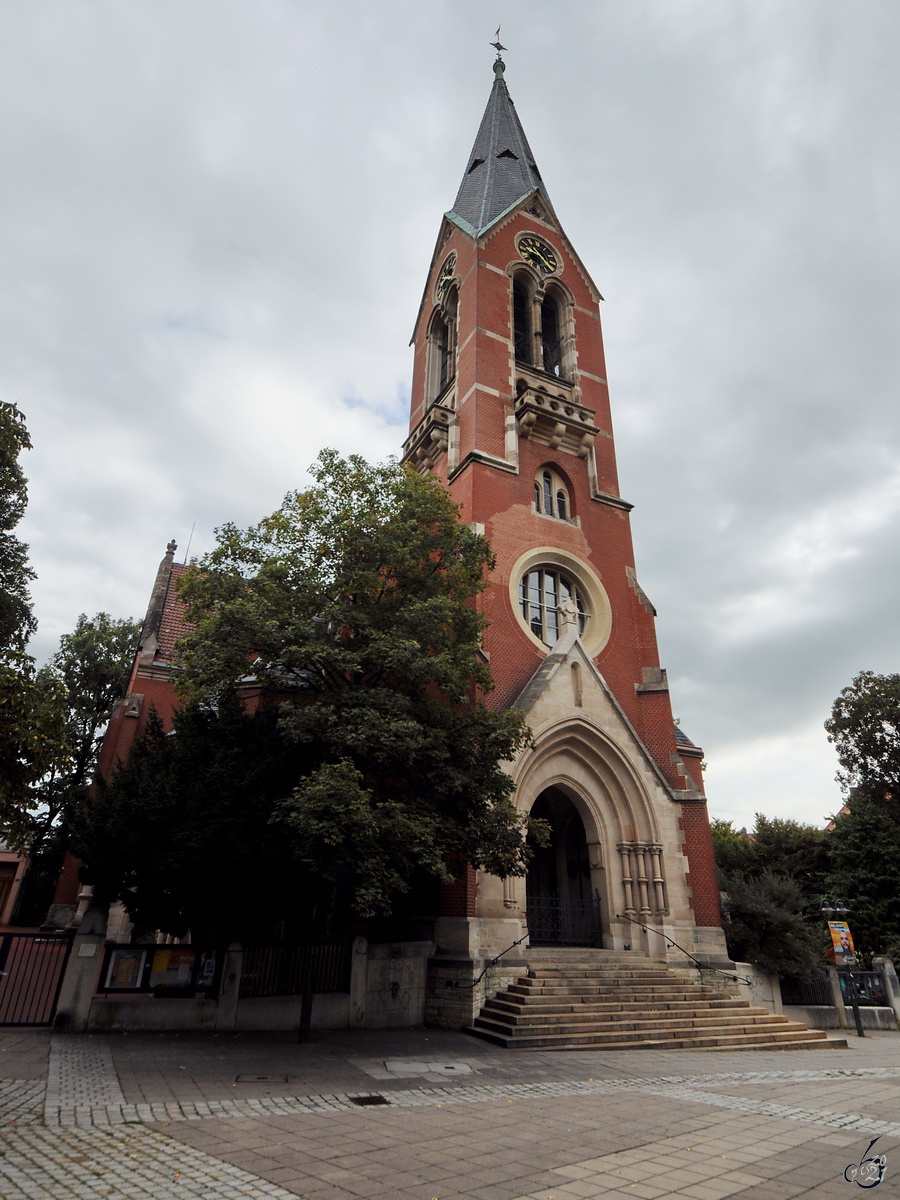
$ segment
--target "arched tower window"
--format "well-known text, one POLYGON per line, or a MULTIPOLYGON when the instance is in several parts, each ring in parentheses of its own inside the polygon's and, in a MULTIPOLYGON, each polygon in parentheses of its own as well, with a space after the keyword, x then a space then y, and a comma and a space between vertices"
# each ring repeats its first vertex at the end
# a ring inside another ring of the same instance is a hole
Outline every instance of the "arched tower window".
POLYGON ((516 360, 531 365, 533 364, 532 325, 531 315, 532 303, 529 289, 521 278, 517 277, 513 282, 513 317, 514 351, 516 360))
POLYGON ((535 479, 535 508, 538 513, 565 521, 571 520, 571 509, 567 486, 560 476, 554 471, 548 468, 544 468, 535 479))
POLYGON ((543 369, 550 374, 563 378, 563 361, 562 322, 559 301, 555 295, 548 293, 541 302, 541 337, 543 369))
POLYGON ((435 335, 434 339, 437 361, 438 388, 442 391, 449 379, 450 340, 450 329, 439 313, 435 321, 434 331, 435 335))
POLYGON ((548 515, 555 515, 553 500, 553 480, 550 471, 544 471, 542 477, 543 503, 543 511, 548 515))
POLYGON ((429 330, 427 376, 429 400, 434 400, 445 390, 455 376, 455 333, 458 297, 456 288, 451 288, 447 293, 441 306, 435 310, 429 330))

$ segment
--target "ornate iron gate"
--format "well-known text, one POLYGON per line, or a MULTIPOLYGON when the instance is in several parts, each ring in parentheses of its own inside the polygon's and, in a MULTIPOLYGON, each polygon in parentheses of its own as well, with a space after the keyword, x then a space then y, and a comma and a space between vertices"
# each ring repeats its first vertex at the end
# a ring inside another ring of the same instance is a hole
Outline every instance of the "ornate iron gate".
POLYGON ((599 905, 596 899, 567 899, 528 895, 526 902, 526 916, 531 946, 575 946, 596 947, 602 945, 602 938, 599 905))
POLYGON ((72 946, 72 934, 1 933, 0 938, 0 1026, 49 1026, 54 1017, 65 968, 72 946))

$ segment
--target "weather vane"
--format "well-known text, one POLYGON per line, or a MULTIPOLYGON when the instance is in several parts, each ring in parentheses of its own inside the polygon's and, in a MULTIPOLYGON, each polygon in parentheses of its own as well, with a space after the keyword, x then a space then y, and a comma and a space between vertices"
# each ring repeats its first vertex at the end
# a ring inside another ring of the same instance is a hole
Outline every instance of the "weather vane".
POLYGON ((497 40, 491 43, 492 47, 496 49, 497 53, 497 58, 499 59, 502 51, 508 49, 499 42, 501 26, 498 26, 495 36, 497 40))

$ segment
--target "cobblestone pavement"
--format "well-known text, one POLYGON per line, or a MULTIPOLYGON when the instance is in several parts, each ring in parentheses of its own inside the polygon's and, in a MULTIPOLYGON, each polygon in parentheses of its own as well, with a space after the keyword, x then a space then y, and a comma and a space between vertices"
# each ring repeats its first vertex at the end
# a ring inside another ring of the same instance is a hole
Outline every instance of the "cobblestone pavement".
POLYGON ((877 1198, 900 1197, 900 1034, 875 1034, 845 1051, 509 1053, 450 1033, 423 1031, 322 1035, 320 1042, 301 1047, 283 1035, 52 1036, 42 1032, 0 1034, 0 1156, 0 1196, 14 1200, 144 1200, 149 1197, 256 1198, 443 1200, 460 1196, 497 1200, 572 1200, 608 1197, 773 1200, 856 1195, 843 1170, 858 1165, 871 1141, 887 1165, 877 1198))

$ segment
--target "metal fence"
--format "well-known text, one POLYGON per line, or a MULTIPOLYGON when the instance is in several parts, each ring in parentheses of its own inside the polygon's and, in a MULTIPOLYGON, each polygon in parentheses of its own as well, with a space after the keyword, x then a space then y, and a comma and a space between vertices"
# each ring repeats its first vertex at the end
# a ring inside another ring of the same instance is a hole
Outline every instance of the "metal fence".
POLYGON ((568 899, 528 896, 526 902, 526 913, 530 944, 534 946, 600 946, 602 940, 599 905, 595 899, 568 899))
MULTIPOLYGON (((852 1000, 851 987, 851 975, 857 991, 857 1003, 862 1006, 890 1006, 884 988, 884 982, 880 973, 876 971, 858 971, 848 972, 841 970, 838 974, 844 1003, 849 1006, 852 1000)), ((809 981, 786 978, 781 979, 780 983, 782 1003, 790 1005, 833 1005, 834 1001, 830 982, 826 973, 817 978, 809 981)))
POLYGON ((298 995, 308 988, 317 993, 349 991, 352 959, 352 946, 347 944, 291 947, 250 947, 243 950, 243 962, 239 994, 241 998, 267 996, 298 995))
POLYGON ((834 1002, 830 981, 826 973, 812 980, 800 980, 792 978, 782 978, 780 982, 781 998, 783 1004, 792 1005, 823 1005, 832 1006, 834 1002))
POLYGON ((72 936, 63 934, 5 933, 0 935, 0 1026, 22 1026, 49 1025, 54 1017, 65 968, 72 945, 72 936))

